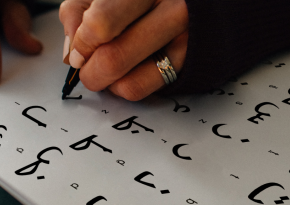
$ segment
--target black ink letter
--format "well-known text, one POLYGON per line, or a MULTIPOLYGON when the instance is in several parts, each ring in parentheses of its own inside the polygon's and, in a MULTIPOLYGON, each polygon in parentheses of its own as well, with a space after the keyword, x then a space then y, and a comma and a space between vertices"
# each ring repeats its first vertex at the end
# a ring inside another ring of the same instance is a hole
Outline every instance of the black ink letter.
POLYGON ((269 116, 270 118, 270 114, 268 113, 263 113, 258 110, 263 106, 267 105, 271 105, 274 106, 279 109, 279 107, 278 107, 274 104, 269 102, 266 102, 258 104, 255 108, 255 110, 258 114, 257 115, 252 117, 247 120, 250 121, 256 124, 258 124, 258 121, 255 121, 256 117, 257 118, 261 120, 265 120, 260 116, 269 116))
POLYGON ((16 150, 20 153, 21 153, 25 150, 22 148, 17 148, 16 150))
POLYGON ((196 204, 194 203, 199 204, 197 202, 191 199, 188 199, 185 201, 189 204, 196 204))
MULTIPOLYGON (((287 104, 290 105, 290 98, 288 98, 282 101, 282 102, 287 104)), ((289 95, 290 93, 290 88, 288 91, 289 95)))
POLYGON ((188 106, 184 105, 179 105, 179 104, 176 100, 172 99, 175 103, 175 107, 173 111, 177 112, 179 109, 183 108, 185 109, 181 112, 190 112, 190 108, 188 106))
POLYGON ((268 183, 263 185, 262 185, 254 190, 254 191, 249 194, 248 198, 253 201, 260 204, 265 204, 260 200, 254 198, 261 192, 270 187, 275 186, 281 187, 283 189, 285 188, 281 185, 277 183, 268 183))
POLYGON ((146 171, 142 173, 135 177, 134 180, 144 185, 154 188, 156 188, 155 185, 147 182, 142 181, 142 177, 143 178, 148 175, 150 175, 154 176, 153 174, 148 171, 146 171))
POLYGON ((123 166, 124 166, 125 162, 124 160, 117 160, 117 164, 118 163, 123 166))
MULTIPOLYGON (((7 131, 7 129, 4 125, 0 125, 0 128, 2 128, 7 131)), ((2 134, 0 134, 0 138, 2 138, 2 134)))
POLYGON ((77 142, 69 146, 70 147, 75 150, 79 151, 80 150, 84 150, 88 148, 89 148, 90 144, 92 143, 101 148, 104 152, 108 152, 112 153, 112 150, 109 149, 101 145, 94 141, 93 140, 93 139, 98 136, 96 135, 91 135, 91 136, 77 142), (85 143, 86 141, 86 144, 84 146, 78 147, 77 146, 83 143, 85 143))
POLYGON ((86 205, 92 205, 101 200, 103 200, 107 201, 107 199, 102 196, 98 196, 94 198, 88 202, 87 203, 86 205))
POLYGON ((133 116, 112 126, 114 128, 118 130, 126 130, 130 128, 131 128, 131 127, 133 123, 138 126, 143 128, 144 129, 146 130, 144 131, 149 131, 153 133, 154 133, 154 130, 153 130, 142 125, 134 121, 137 117, 138 118, 137 116, 133 116), (123 127, 119 127, 124 124, 127 123, 129 123, 125 126, 123 127))
POLYGON ((40 106, 31 106, 23 110, 22 115, 23 115, 33 121, 39 125, 37 126, 41 126, 46 127, 46 124, 43 123, 34 118, 27 114, 28 110, 36 108, 39 108, 45 111, 46 111, 46 109, 40 106))
POLYGON ((80 186, 78 184, 74 183, 70 185, 72 186, 71 187, 75 188, 77 191, 77 188, 80 186))
POLYGON ((173 148, 173 151, 174 155, 182 159, 187 160, 192 160, 191 157, 188 157, 180 156, 178 152, 179 148, 188 144, 177 144, 179 145, 175 145, 173 148))
POLYGON ((213 133, 218 136, 224 138, 231 138, 231 136, 227 135, 220 135, 217 130, 218 130, 218 128, 224 125, 227 125, 225 124, 216 124, 218 125, 214 125, 212 128, 213 133))
POLYGON ((49 164, 49 160, 45 160, 41 158, 42 154, 51 150, 57 150, 63 155, 62 151, 57 147, 49 147, 43 150, 37 155, 38 161, 37 161, 26 166, 20 169, 15 171, 16 174, 19 175, 28 175, 32 174, 37 170, 38 166, 42 163, 49 164), (33 167, 32 170, 26 172, 22 172, 25 170, 30 168, 33 167))

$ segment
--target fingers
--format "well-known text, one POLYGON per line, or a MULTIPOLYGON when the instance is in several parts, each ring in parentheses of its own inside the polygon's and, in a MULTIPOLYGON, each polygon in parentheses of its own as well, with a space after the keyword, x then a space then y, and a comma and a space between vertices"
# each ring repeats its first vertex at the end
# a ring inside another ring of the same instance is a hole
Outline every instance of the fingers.
MULTIPOLYGON (((146 97, 152 93, 162 88, 166 89, 165 82, 158 69, 155 61, 150 57, 138 65, 123 77, 112 84, 107 88, 116 95, 124 98, 131 101, 137 101, 142 99, 146 97)), ((164 52, 168 58, 169 58, 176 73, 179 73, 183 65, 186 55, 187 46, 188 38, 188 33, 187 31, 177 37, 169 44, 164 48, 164 52)))
POLYGON ((82 22, 83 15, 84 11, 88 9, 90 7, 92 0, 81 0, 83 1, 75 0, 66 0, 61 4, 59 14, 59 18, 62 23, 64 27, 65 39, 63 53, 63 61, 67 64, 69 64, 69 57, 68 55, 70 51, 70 46, 71 44, 77 29, 80 25, 82 22))
POLYGON ((72 57, 70 58, 70 62, 73 67, 78 68, 83 64, 85 60, 88 60, 97 47, 105 43, 109 42, 117 36, 130 24, 151 9, 156 1, 156 0, 137 1, 135 0, 121 0, 123 1, 115 0, 96 0, 92 2, 90 7, 84 12, 83 17, 83 21, 76 32, 72 45, 72 48, 76 48, 72 52, 72 57))
POLYGON ((134 67, 156 51, 163 47, 176 37, 182 33, 187 29, 188 21, 187 9, 184 1, 178 1, 170 0, 161 2, 155 9, 130 26, 119 36, 110 42, 99 47, 95 51, 89 60, 82 68, 80 72, 80 78, 83 83, 89 90, 96 91, 102 90, 124 76, 134 67))
POLYGON ((7 1, 2 12, 2 23, 5 36, 9 44, 16 49, 24 53, 29 54, 37 54, 41 52, 42 48, 42 44, 32 35, 30 31, 31 27, 31 18, 29 13, 27 9, 24 5, 17 1, 7 1))

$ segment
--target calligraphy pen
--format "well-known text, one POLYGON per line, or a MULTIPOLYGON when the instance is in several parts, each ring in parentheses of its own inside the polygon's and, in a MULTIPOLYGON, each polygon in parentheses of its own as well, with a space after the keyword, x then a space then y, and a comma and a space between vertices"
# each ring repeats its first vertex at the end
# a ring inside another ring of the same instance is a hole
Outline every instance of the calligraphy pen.
POLYGON ((71 95, 70 94, 74 88, 78 83, 80 80, 79 75, 80 69, 76 69, 71 66, 70 67, 70 68, 67 75, 65 82, 65 84, 62 90, 63 95, 62 96, 62 100, 65 100, 67 95, 71 95))

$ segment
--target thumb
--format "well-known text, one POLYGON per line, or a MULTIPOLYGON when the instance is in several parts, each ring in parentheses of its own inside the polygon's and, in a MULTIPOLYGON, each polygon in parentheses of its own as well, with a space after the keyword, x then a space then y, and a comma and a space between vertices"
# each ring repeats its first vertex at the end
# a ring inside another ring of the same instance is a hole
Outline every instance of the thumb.
POLYGON ((17 1, 7 1, 3 10, 2 19, 3 30, 6 38, 9 44, 13 47, 21 52, 28 54, 39 54, 43 48, 41 43, 30 33, 31 25, 31 18, 29 13, 26 7, 21 3, 17 1))

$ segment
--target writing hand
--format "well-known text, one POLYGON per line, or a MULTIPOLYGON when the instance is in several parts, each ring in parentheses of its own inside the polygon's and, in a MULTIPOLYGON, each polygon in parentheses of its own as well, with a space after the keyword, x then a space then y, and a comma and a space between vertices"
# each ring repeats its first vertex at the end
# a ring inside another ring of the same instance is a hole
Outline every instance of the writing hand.
POLYGON ((116 95, 132 101, 140 100, 163 87, 165 83, 151 55, 160 49, 164 47, 164 52, 171 62, 177 74, 182 68, 186 53, 188 37, 188 11, 184 0, 124 0, 120 1, 116 0, 80 0, 68 0, 63 2, 60 8, 60 19, 63 24, 66 37, 64 52, 64 61, 68 63, 68 59, 66 55, 70 49, 69 63, 76 68, 81 68, 80 74, 80 78, 83 84, 90 90, 95 91, 99 91, 107 88, 116 95))

